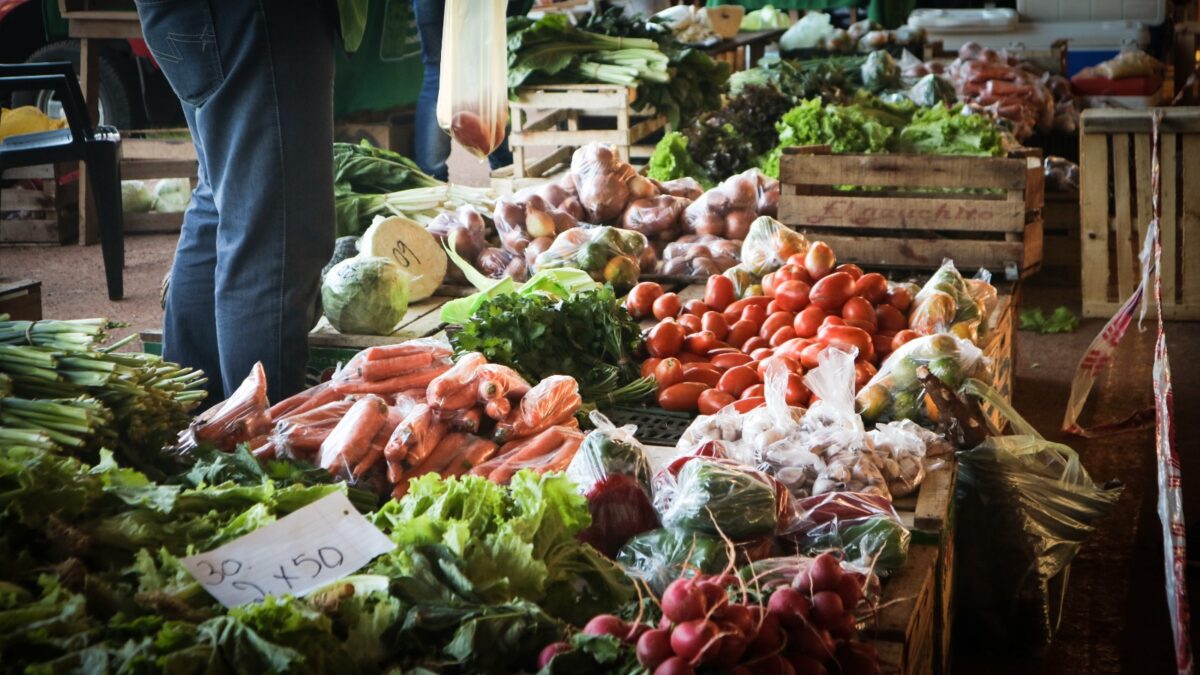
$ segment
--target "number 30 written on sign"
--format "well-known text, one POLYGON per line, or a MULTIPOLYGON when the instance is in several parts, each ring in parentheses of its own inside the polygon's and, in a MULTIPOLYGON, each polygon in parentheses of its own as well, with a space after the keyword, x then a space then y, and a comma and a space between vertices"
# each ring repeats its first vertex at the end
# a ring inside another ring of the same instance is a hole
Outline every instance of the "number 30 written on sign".
POLYGON ((244 591, 254 590, 262 598, 273 592, 279 594, 288 593, 294 589, 293 581, 304 578, 316 578, 325 570, 335 570, 344 563, 345 557, 341 550, 333 546, 324 546, 316 549, 311 555, 305 551, 290 559, 290 564, 280 564, 265 580, 260 578, 253 581, 237 578, 246 567, 240 560, 228 558, 217 563, 207 560, 201 560, 196 563, 204 574, 203 583, 208 586, 218 586, 228 581, 231 587, 244 591))

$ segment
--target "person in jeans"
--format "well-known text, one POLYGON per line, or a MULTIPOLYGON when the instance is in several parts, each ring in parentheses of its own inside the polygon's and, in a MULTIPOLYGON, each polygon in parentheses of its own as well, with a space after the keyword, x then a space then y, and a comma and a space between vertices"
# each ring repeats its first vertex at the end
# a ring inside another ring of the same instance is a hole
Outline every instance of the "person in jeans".
MULTIPOLYGON (((420 38, 422 63, 424 67, 422 86, 418 98, 415 121, 414 160, 424 172, 442 181, 448 181, 447 160, 451 151, 451 139, 439 126, 436 114, 437 101, 440 84, 440 62, 445 0, 412 0, 413 12, 420 38)), ((494 170, 512 164, 512 157, 507 140, 488 157, 489 167, 494 170)), ((532 0, 509 0, 507 7, 509 16, 524 15, 532 6, 532 0)))
POLYGON ((167 359, 204 370, 209 379, 207 406, 229 396, 259 360, 265 365, 270 400, 277 401, 304 388, 308 333, 313 323, 321 269, 331 256, 335 234, 332 174, 334 45, 339 16, 347 46, 361 41, 366 0, 273 0, 137 0, 137 7, 146 43, 180 101, 198 154, 198 182, 185 214, 165 304, 164 354, 167 359))

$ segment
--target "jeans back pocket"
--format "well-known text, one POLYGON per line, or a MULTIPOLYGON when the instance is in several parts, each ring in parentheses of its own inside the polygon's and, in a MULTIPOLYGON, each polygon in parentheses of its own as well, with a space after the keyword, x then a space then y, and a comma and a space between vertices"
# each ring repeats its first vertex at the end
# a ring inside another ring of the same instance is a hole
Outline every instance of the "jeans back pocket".
POLYGON ((183 101, 193 106, 201 106, 221 84, 224 78, 216 32, 208 0, 137 0, 136 4, 146 43, 175 93, 183 101))

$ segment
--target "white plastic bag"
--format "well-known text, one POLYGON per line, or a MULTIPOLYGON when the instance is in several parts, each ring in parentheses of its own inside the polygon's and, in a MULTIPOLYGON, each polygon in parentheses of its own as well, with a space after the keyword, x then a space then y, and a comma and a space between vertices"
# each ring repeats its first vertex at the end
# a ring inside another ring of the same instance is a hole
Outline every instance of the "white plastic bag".
POLYGON ((506 27, 506 4, 498 0, 447 0, 444 13, 440 84, 437 107, 438 124, 465 148, 482 159, 498 148, 503 142, 508 121, 506 27))

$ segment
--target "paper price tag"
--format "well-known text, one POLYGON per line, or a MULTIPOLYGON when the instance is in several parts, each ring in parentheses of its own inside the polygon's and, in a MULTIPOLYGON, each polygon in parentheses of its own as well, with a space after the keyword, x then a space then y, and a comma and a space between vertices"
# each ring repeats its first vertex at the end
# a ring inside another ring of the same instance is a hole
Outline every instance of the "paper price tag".
POLYGON ((211 551, 182 559, 182 563, 210 594, 228 608, 261 600, 268 595, 301 595, 355 572, 379 555, 395 549, 395 544, 354 509, 345 495, 339 492, 329 495, 270 524, 211 551))

